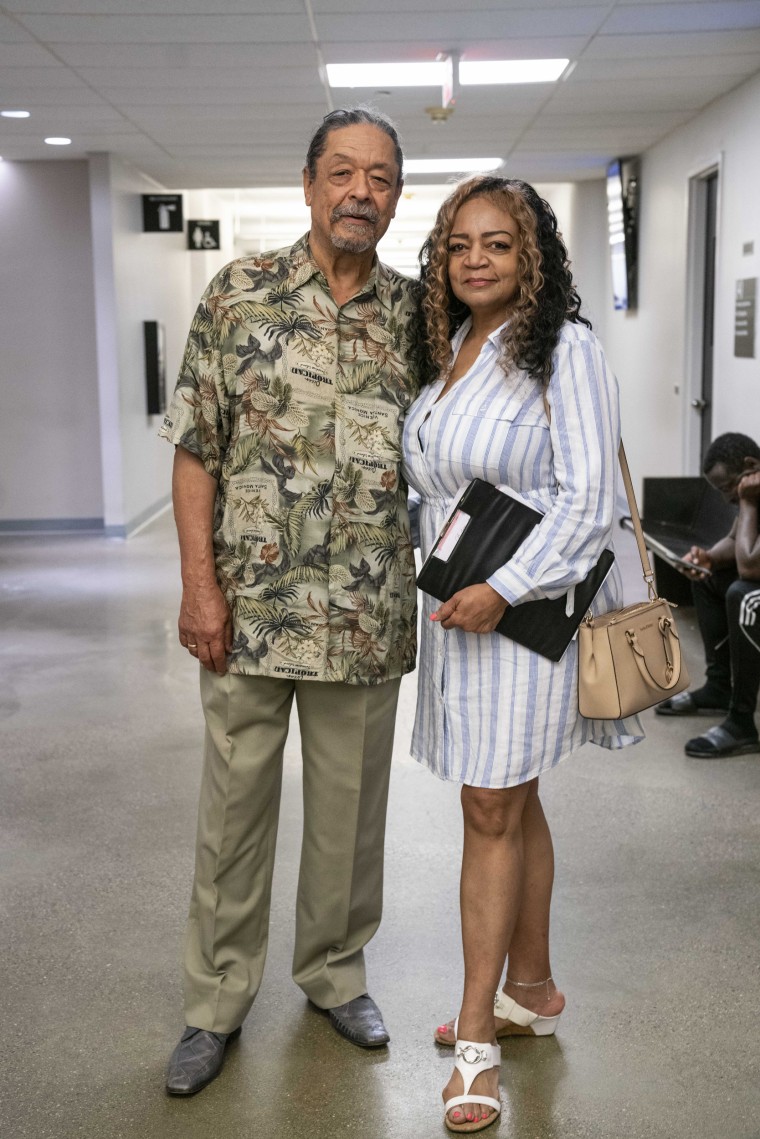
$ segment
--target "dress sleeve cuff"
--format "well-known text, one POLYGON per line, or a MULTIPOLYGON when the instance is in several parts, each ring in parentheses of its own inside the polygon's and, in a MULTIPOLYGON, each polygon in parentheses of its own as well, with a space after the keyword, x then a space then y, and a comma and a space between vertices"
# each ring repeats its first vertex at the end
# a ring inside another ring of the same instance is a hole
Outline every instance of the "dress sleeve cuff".
POLYGON ((524 602, 541 599, 547 596, 543 590, 521 574, 512 566, 503 566, 487 579, 487 584, 497 592, 511 605, 518 605, 524 602))

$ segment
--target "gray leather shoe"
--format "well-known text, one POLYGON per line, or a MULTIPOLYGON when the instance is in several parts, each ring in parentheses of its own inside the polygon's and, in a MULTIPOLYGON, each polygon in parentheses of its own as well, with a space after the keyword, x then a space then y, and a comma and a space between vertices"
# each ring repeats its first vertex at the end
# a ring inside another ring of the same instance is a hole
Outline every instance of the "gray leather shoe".
POLYGON ((391 1040, 384 1025, 380 1011, 375 1003, 367 993, 344 1004, 327 1010, 330 1021, 338 1032, 353 1043, 365 1048, 373 1048, 385 1046, 391 1040))
POLYGON ((166 1090, 170 1095, 183 1096, 192 1095, 200 1091, 218 1075, 222 1068, 225 1050, 227 1043, 238 1036, 241 1030, 239 1027, 229 1034, 212 1032, 188 1026, 184 1031, 181 1038, 170 1059, 167 1075, 166 1090))

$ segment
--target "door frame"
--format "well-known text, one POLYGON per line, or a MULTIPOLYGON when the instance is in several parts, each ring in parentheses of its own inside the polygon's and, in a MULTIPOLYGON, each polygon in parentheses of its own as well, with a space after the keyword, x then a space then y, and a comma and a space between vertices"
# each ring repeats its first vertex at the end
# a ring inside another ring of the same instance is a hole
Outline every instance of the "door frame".
MULTIPOLYGON (((720 278, 721 246, 721 209, 723 186, 723 151, 713 159, 688 175, 687 222, 685 357, 682 433, 683 475, 701 475, 701 421, 692 408, 692 400, 701 398, 703 361, 703 325, 705 258, 705 225, 707 213, 707 180, 717 173, 715 278, 717 299, 717 283, 720 278)), ((715 360, 713 355, 713 408, 717 376, 714 366, 715 360)))

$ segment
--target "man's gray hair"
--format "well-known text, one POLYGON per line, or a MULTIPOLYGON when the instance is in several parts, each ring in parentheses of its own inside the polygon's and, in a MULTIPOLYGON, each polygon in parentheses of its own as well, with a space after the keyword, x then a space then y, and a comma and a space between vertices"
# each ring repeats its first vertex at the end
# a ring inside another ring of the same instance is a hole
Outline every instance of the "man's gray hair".
POLYGON ((375 109, 365 105, 360 105, 350 109, 337 109, 328 113, 312 137, 307 151, 306 166, 310 180, 315 178, 317 161, 325 151, 327 137, 332 131, 355 125, 366 124, 374 126, 383 131, 393 142, 395 150, 395 156, 399 171, 399 182, 403 176, 403 155, 398 130, 389 118, 375 109))

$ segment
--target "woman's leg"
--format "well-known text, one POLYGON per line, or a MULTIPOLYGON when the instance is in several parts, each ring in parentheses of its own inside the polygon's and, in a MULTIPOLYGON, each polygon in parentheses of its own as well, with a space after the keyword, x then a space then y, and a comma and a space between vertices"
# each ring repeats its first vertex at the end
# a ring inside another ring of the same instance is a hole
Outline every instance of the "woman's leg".
MULTIPOLYGON (((525 984, 544 981, 551 976, 549 952, 549 917, 554 875, 554 860, 551 836, 538 794, 539 780, 535 779, 526 785, 527 793, 521 816, 522 845, 524 870, 516 920, 508 947, 508 976, 525 984)), ((557 1016, 565 1006, 564 997, 550 981, 548 985, 527 989, 505 983, 504 992, 525 1008, 544 1016, 557 1016)), ((436 1029, 436 1040, 453 1045, 455 1041, 452 1021, 436 1029)), ((495 1030, 501 1030, 507 1022, 495 1017, 495 1030)))
MULTIPOLYGON (((522 898, 524 873, 522 815, 530 791, 531 783, 508 789, 485 789, 463 786, 461 798, 464 818, 464 838, 460 896, 465 974, 464 995, 459 1019, 458 1038, 482 1043, 494 1042, 493 998, 500 980, 522 898)), ((451 1120, 456 1123, 486 1117, 492 1109, 474 1102, 451 1108, 451 1120)), ((477 1076, 471 1091, 498 1098, 498 1069, 492 1069, 477 1076)), ((443 1094, 445 1100, 464 1093, 461 1075, 456 1069, 443 1094)))
MULTIPOLYGON (((538 778, 532 782, 522 815, 524 866, 523 889, 520 906, 509 948, 507 974, 503 991, 523 1007, 544 1016, 555 1016, 562 1012, 565 1002, 563 994, 558 992, 551 978, 549 943, 550 909, 554 876, 554 856, 551 836, 538 793, 538 778), (509 979, 523 983, 519 985, 511 984, 509 979)), ((497 1028, 505 1022, 497 1020, 497 1028)))

